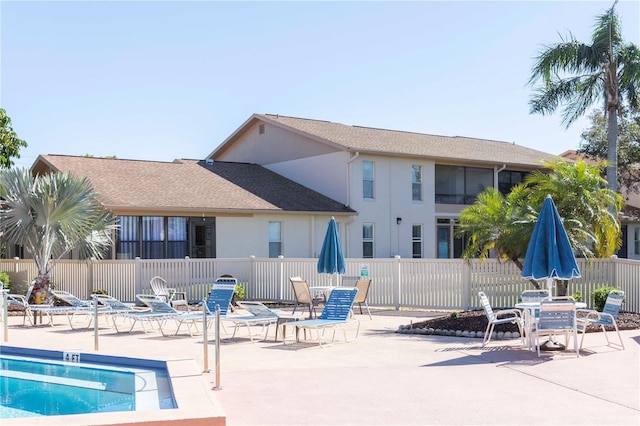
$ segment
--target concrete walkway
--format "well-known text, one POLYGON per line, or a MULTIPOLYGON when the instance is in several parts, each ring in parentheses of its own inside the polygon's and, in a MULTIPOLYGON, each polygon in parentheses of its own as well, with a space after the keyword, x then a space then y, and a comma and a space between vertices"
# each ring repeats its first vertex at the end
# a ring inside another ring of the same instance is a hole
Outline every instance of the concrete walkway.
MULTIPOLYGON (((372 321, 365 315, 357 315, 361 323, 359 339, 344 344, 340 333, 335 344, 322 348, 307 342, 295 343, 290 332, 288 343, 274 342, 272 329, 268 340, 251 343, 245 330, 240 330, 236 339, 223 341, 220 348, 220 382, 216 383, 214 345, 210 344, 208 349, 210 373, 203 374, 204 390, 223 411, 228 425, 561 425, 640 425, 640 330, 622 332, 626 350, 620 351, 606 346, 602 333, 590 333, 585 338, 585 346, 579 358, 569 352, 547 352, 541 357, 519 346, 519 340, 496 341, 483 348, 480 339, 396 334, 398 326, 420 321, 434 313, 399 311, 375 311, 372 321), (217 383, 222 389, 211 390, 217 383)), ((159 333, 149 334, 138 332, 117 334, 108 329, 100 329, 100 353, 157 359, 192 359, 204 370, 204 350, 201 336, 162 337, 159 333)), ((57 326, 22 327, 19 317, 9 317, 9 345, 62 350, 74 349, 93 351, 93 331, 73 331, 60 319, 57 326)), ((346 328, 350 339, 355 332, 355 325, 346 328)))

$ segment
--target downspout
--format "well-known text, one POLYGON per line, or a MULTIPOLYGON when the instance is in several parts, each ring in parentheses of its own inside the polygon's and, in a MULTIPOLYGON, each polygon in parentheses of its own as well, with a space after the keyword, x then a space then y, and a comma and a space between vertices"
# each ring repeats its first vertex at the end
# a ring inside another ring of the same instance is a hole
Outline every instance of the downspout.
POLYGON ((496 170, 496 167, 494 167, 494 189, 498 190, 498 176, 500 172, 506 169, 506 164, 503 164, 501 168, 496 170))
MULTIPOLYGON (((351 196, 351 189, 350 180, 351 176, 350 169, 351 163, 359 157, 359 152, 355 152, 355 154, 348 160, 346 165, 347 191, 347 200, 346 206, 350 208, 351 196)), ((355 221, 355 215, 351 215, 344 223, 345 227, 344 231, 345 253, 345 257, 349 257, 349 242, 348 237, 349 233, 348 231, 349 225, 355 221)))
POLYGON ((351 195, 350 178, 351 174, 350 173, 350 164, 359 157, 359 152, 357 152, 348 160, 347 165, 347 200, 346 206, 350 208, 350 193, 351 195))

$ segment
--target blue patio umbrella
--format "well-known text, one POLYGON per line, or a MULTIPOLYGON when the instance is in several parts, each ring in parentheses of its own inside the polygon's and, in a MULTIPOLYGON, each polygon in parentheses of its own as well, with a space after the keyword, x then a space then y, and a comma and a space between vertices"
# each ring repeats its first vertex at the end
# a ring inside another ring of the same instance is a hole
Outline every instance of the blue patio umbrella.
POLYGON ((318 273, 337 274, 345 274, 345 262, 336 222, 334 218, 332 217, 329 222, 318 260, 317 269, 318 273))
POLYGON ((548 195, 544 202, 532 234, 525 257, 522 273, 524 279, 547 280, 550 297, 554 278, 566 280, 580 277, 580 272, 569 240, 556 207, 550 195, 548 195))

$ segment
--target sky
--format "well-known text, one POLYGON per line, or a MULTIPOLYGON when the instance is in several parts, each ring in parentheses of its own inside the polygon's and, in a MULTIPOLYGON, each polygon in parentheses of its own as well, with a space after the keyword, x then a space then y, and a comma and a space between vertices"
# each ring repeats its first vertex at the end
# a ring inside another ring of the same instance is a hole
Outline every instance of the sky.
MULTIPOLYGON (((39 154, 114 156, 124 159, 171 161, 178 158, 203 159, 256 112, 323 120, 345 124, 449 136, 462 136, 505 141, 555 154, 580 147, 580 134, 590 125, 586 116, 567 129, 562 125, 560 113, 547 116, 529 114, 529 100, 534 90, 528 83, 536 56, 546 47, 571 35, 589 45, 596 18, 614 4, 610 1, 329 1, 235 2, 211 1, 1 1, 0 6, 0 107, 5 109, 18 136, 29 144, 15 161, 17 167, 31 167, 39 154)), ((625 40, 640 46, 640 0, 620 0, 616 6, 625 40)))

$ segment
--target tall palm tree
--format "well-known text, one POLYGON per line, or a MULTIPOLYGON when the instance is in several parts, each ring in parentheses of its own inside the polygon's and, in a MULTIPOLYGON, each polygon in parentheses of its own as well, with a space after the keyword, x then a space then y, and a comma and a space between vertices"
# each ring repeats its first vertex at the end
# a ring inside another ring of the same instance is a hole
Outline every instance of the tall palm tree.
POLYGON ((0 238, 10 243, 22 245, 26 251, 34 260, 38 269, 35 286, 48 293, 50 274, 57 261, 71 250, 77 250, 80 259, 100 259, 111 244, 111 233, 116 228, 115 216, 101 205, 90 181, 85 178, 66 173, 58 173, 34 176, 26 169, 12 169, 0 172, 0 238))
POLYGON ((622 103, 625 99, 634 111, 639 105, 638 93, 640 85, 640 49, 632 44, 625 44, 622 40, 618 17, 615 11, 616 0, 613 6, 602 15, 598 16, 590 45, 579 42, 570 34, 568 40, 548 46, 537 57, 529 82, 532 86, 541 81, 542 85, 535 90, 530 100, 531 113, 552 114, 560 104, 565 105, 562 115, 562 122, 567 128, 597 102, 604 102, 604 108, 607 115, 607 159, 606 178, 610 189, 616 192, 618 115, 621 111, 622 103))

